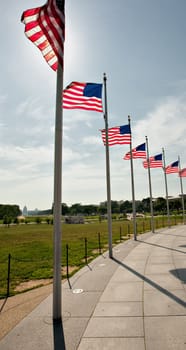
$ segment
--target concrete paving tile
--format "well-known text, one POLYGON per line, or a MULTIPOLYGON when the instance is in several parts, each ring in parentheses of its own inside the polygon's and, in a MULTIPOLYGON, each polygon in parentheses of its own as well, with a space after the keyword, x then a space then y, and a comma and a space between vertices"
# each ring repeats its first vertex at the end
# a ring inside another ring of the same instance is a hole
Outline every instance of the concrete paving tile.
POLYGON ((140 276, 139 276, 132 272, 122 267, 120 269, 120 266, 114 274, 111 280, 113 281, 111 282, 137 282, 141 281, 141 280, 140 276))
POLYGON ((167 273, 171 270, 174 269, 174 265, 172 264, 155 264, 151 265, 147 265, 145 272, 145 273, 149 275, 150 274, 163 274, 167 273))
POLYGON ((137 269, 141 268, 139 269, 144 269, 144 268, 146 264, 146 260, 138 259, 136 259, 134 260, 128 257, 128 258, 124 260, 124 264, 125 264, 135 269, 137 268, 137 269))
POLYGON ((185 255, 185 259, 178 259, 180 260, 174 259, 174 263, 177 269, 181 268, 186 270, 186 257, 185 255))
POLYGON ((116 266, 114 270, 108 270, 105 266, 99 266, 101 267, 95 269, 92 271, 87 272, 86 276, 84 276, 79 279, 71 284, 72 289, 82 289, 85 291, 100 291, 104 290, 104 289, 107 284, 109 279, 113 272, 116 268, 116 266))
POLYGON ((145 328, 146 346, 146 350, 185 350, 186 348, 186 316, 171 316, 167 317, 145 317, 145 328))
POLYGON ((169 248, 170 249, 166 249, 166 248, 162 246, 163 247, 155 247, 151 253, 151 257, 156 257, 156 258, 164 256, 164 257, 167 256, 165 257, 170 257, 170 256, 172 252, 173 251, 169 248))
POLYGON ((185 261, 186 257, 186 255, 184 254, 179 254, 181 253, 177 254, 172 254, 173 258, 174 263, 175 262, 178 261, 179 262, 180 260, 183 261, 181 260, 185 261))
POLYGON ((143 316, 142 303, 143 302, 99 302, 96 307, 94 312, 93 317, 104 317, 109 316, 111 317, 116 316, 114 317, 121 316, 143 316))
POLYGON ((131 261, 125 261, 125 260, 122 262, 118 262, 118 268, 121 272, 123 269, 123 273, 124 271, 128 271, 135 275, 136 274, 137 276, 137 273, 144 274, 145 269, 145 265, 144 263, 138 264, 135 263, 137 262, 132 263, 131 261))
POLYGON ((163 315, 186 315, 186 294, 184 290, 182 289, 183 290, 178 290, 170 291, 166 290, 167 294, 164 293, 157 290, 155 291, 145 290, 144 293, 144 315, 146 316, 163 315))
MULTIPOLYGON (((82 288, 88 290, 94 290, 99 288, 99 290, 103 289, 108 281, 108 280, 117 268, 117 266, 115 262, 107 257, 105 258, 104 259, 101 255, 100 257, 96 258, 96 263, 91 262, 89 266, 86 266, 80 270, 73 276, 69 279, 70 284, 72 289, 77 288, 82 288), (78 284, 81 283, 81 286, 78 284)), ((69 285, 67 282, 64 287, 66 286, 67 289, 69 289, 69 285)))
MULTIPOLYGON (((78 317, 80 318, 71 318, 64 322, 63 321, 63 326, 65 337, 65 342, 66 350, 77 350, 78 346, 80 342, 84 332, 87 326, 89 319, 87 318, 82 318, 78 317)), ((50 350, 54 349, 57 350, 62 350, 63 348, 64 347, 56 346, 55 348, 51 348, 50 350)), ((31 349, 34 350, 36 349, 31 349)))
POLYGON ((144 290, 152 290, 156 289, 155 285, 153 284, 157 284, 160 287, 170 290, 181 289, 180 280, 173 275, 170 274, 170 272, 166 274, 158 274, 146 275, 147 280, 151 281, 153 283, 151 284, 147 282, 144 282, 144 290))
POLYGON ((91 318, 83 336, 86 337, 121 337, 142 337, 144 336, 143 327, 143 321, 142 317, 95 317, 91 318))
POLYGON ((145 247, 141 249, 141 247, 139 246, 135 248, 135 251, 133 251, 130 253, 128 253, 130 254, 126 257, 129 258, 132 260, 146 260, 148 257, 150 251, 150 247, 149 250, 149 251, 145 248, 147 247, 145 247))
POLYGON ((168 264, 172 264, 172 262, 173 260, 171 255, 165 255, 167 256, 161 255, 163 256, 157 256, 151 255, 148 260, 148 265, 151 264, 159 264, 157 263, 161 264, 160 263, 164 264, 164 263, 168 264))
POLYGON ((71 291, 67 292, 69 293, 64 293, 62 307, 63 313, 69 313, 72 317, 76 317, 80 316, 83 317, 87 317, 91 315, 101 295, 101 292, 90 292, 74 293, 71 291))
POLYGON ((116 282, 110 282, 103 293, 100 299, 100 301, 141 301, 142 299, 142 282, 128 282, 124 283, 116 282))
POLYGON ((144 339, 142 338, 83 338, 77 350, 114 350, 112 349, 119 350, 145 350, 144 339))

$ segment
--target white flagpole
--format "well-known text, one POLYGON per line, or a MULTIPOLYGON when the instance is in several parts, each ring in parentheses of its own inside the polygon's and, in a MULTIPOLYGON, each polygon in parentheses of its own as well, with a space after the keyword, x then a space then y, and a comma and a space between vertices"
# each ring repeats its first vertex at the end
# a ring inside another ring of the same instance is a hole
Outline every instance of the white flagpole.
POLYGON ((149 186, 150 201, 151 217, 151 230, 153 234, 154 232, 154 221, 153 210, 152 195, 151 177, 150 170, 150 164, 149 155, 148 140, 147 136, 146 135, 146 140, 147 152, 147 156, 148 170, 149 186))
POLYGON ((53 321, 61 321, 61 259, 61 242, 62 238, 61 217, 61 206, 62 198, 61 200, 62 178, 62 128, 63 114, 62 103, 63 81, 63 72, 62 65, 58 64, 57 76, 56 97, 56 108, 55 131, 55 139, 54 162, 54 233, 54 245, 53 279, 53 321))
MULTIPOLYGON (((183 219, 183 223, 185 226, 185 211, 184 200, 183 187, 182 178, 183 177, 179 176, 180 177, 180 181, 181 195, 182 203, 183 219)), ((181 168, 180 158, 178 155, 179 168, 179 172, 180 174, 181 168)))
POLYGON ((113 257, 112 248, 112 224, 111 205, 111 199, 110 180, 110 164, 109 155, 108 136, 108 122, 107 103, 107 97, 106 82, 107 78, 105 72, 103 76, 104 88, 104 99, 105 107, 104 114, 105 124, 106 144, 105 148, 106 150, 106 170, 107 190, 107 213, 108 219, 107 217, 108 223, 108 233, 109 253, 109 257, 111 258, 113 257))
POLYGON ((169 205, 168 192, 167 179, 166 168, 165 155, 164 148, 162 148, 163 159, 163 163, 164 163, 163 167, 165 182, 166 197, 167 213, 167 221, 169 229, 171 227, 170 224, 170 214, 169 205))
MULTIPOLYGON (((132 199, 133 215, 133 228, 134 240, 137 240, 136 223, 136 210, 135 197, 134 180, 133 162, 132 153, 132 134, 131 134, 130 151, 130 157, 131 173, 131 181, 132 195, 132 199)), ((131 120, 130 116, 128 116, 128 121, 130 127, 130 120, 131 120)))

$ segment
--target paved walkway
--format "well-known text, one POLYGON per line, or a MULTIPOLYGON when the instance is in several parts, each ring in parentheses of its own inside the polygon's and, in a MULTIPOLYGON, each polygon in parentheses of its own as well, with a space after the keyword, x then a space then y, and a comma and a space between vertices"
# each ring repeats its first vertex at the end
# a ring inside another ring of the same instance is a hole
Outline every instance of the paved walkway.
POLYGON ((0 341, 0 350, 63 350, 114 350, 186 350, 186 226, 180 225, 170 229, 164 229, 152 234, 146 234, 139 236, 138 241, 131 240, 116 246, 113 250, 114 259, 109 259, 107 254, 96 259, 89 265, 82 269, 71 278, 69 283, 65 282, 62 286, 62 310, 63 320, 61 324, 52 324, 52 294, 43 301, 0 341))

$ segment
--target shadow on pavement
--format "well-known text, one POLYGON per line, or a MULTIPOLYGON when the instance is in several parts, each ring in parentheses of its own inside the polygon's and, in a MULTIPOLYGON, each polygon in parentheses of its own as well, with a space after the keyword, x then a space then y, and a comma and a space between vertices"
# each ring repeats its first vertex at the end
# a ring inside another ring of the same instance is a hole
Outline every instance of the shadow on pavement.
POLYGON ((53 329, 54 345, 54 350, 64 350, 66 349, 65 344, 64 333, 63 328, 62 321, 61 319, 57 321, 53 320, 53 329))
POLYGON ((6 303, 8 298, 6 298, 3 302, 3 303, 0 308, 0 313, 1 313, 6 303))
POLYGON ((150 243, 142 240, 138 240, 138 242, 150 245, 161 248, 169 250, 174 251, 181 253, 186 254, 186 252, 184 251, 173 248, 162 246, 154 243, 150 243))
POLYGON ((183 235, 178 235, 169 233, 165 233, 161 232, 161 235, 172 236, 178 237, 182 237, 185 238, 185 236, 183 235))
POLYGON ((120 265, 124 268, 140 278, 147 283, 158 290, 162 293, 166 295, 173 300, 179 304, 185 307, 186 307, 186 302, 181 299, 175 295, 159 285, 145 276, 135 270, 129 266, 120 261, 114 257, 112 257, 113 261, 120 265))
POLYGON ((179 279, 185 284, 186 282, 186 268, 177 268, 179 269, 170 270, 170 274, 171 272, 174 276, 175 277, 179 279))

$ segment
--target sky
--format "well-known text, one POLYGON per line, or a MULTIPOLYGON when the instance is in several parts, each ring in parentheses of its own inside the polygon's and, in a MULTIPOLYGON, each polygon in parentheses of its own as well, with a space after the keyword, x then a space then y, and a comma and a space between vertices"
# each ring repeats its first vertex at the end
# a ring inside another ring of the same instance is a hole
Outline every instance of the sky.
MULTIPOLYGON (((161 153, 164 147, 166 166, 180 158, 182 168, 186 166, 186 47, 185 43, 186 29, 185 15, 186 11, 186 0, 118 0, 114 1, 106 0, 66 0, 65 8, 66 20, 66 35, 64 53, 64 87, 72 81, 103 83, 103 72, 107 77, 108 121, 110 127, 128 124, 128 115, 131 115, 132 143, 133 148, 144 142, 147 135, 150 156, 161 153)), ((42 210, 52 208, 54 185, 54 139, 56 84, 56 73, 47 65, 40 52, 24 35, 24 26, 20 21, 23 10, 44 5, 43 0, 19 0, 1 4, 2 15, 0 24, 1 40, 0 121, 0 204, 18 204, 21 210, 26 204, 28 210, 38 209, 42 210)), ((88 204, 98 204, 106 199, 106 168, 105 151, 100 132, 105 126, 102 113, 73 110, 63 110, 62 185, 62 202, 70 206, 75 203, 88 204)), ((110 156, 111 200, 132 200, 131 189, 130 161, 123 161, 124 154, 129 151, 129 145, 117 145, 109 148, 110 156)), ((142 167, 142 159, 134 160, 135 198, 140 200, 149 196, 148 172, 142 167)), ((165 183, 162 169, 151 169, 152 197, 165 197, 165 183)), ((169 196, 177 196, 180 192, 180 180, 176 174, 169 174, 167 178, 169 196)), ((186 193, 186 178, 183 178, 183 189, 186 193)))

